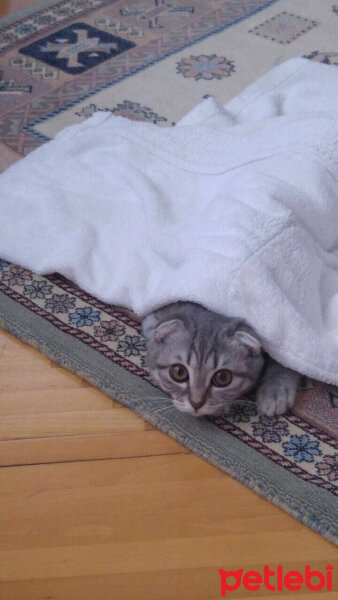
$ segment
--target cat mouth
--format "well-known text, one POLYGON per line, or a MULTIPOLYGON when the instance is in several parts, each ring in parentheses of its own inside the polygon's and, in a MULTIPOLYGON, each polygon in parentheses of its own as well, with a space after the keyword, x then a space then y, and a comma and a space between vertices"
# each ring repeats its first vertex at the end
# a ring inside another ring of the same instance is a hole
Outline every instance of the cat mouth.
POLYGON ((218 407, 208 407, 204 406, 200 408, 196 409, 191 406, 183 406, 181 403, 173 401, 174 405, 180 412, 183 412, 197 418, 209 416, 213 416, 222 414, 225 410, 224 406, 218 407))

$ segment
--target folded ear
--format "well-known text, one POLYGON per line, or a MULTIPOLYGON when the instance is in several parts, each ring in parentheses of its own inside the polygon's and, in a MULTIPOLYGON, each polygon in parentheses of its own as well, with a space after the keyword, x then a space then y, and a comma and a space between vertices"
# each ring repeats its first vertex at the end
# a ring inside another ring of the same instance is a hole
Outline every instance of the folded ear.
POLYGON ((185 328, 183 322, 179 319, 174 319, 162 323, 155 328, 154 333, 154 339, 158 342, 163 342, 170 338, 173 339, 181 337, 181 335, 185 328))
POLYGON ((260 354, 262 347, 260 340, 256 336, 254 332, 250 332, 244 329, 239 329, 234 333, 234 338, 242 344, 247 348, 250 354, 254 356, 260 354))
POLYGON ((183 321, 179 319, 174 319, 163 322, 159 324, 157 319, 155 315, 152 313, 145 317, 142 323, 142 332, 146 339, 150 341, 152 340, 160 343, 170 338, 181 338, 185 330, 185 327, 183 321))

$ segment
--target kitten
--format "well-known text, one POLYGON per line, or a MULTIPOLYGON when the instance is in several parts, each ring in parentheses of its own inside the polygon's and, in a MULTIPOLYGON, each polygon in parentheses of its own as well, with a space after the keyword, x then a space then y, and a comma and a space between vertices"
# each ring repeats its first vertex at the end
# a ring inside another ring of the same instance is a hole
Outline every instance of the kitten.
POLYGON ((172 402, 179 410, 197 416, 222 414, 229 410, 233 401, 250 392, 255 391, 258 412, 268 416, 281 415, 292 407, 296 396, 299 374, 284 367, 269 357, 263 350, 259 338, 254 330, 241 319, 224 317, 194 303, 181 301, 170 304, 151 313, 143 320, 142 328, 147 344, 146 362, 154 383, 171 396, 172 402))

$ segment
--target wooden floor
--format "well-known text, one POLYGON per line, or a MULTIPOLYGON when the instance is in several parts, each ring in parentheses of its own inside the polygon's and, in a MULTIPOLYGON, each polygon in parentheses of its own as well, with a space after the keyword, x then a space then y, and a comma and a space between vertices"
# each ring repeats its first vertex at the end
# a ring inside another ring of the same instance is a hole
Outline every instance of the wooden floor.
POLYGON ((6 16, 6 15, 19 10, 38 3, 40 1, 38 0, 33 1, 31 0, 0 0, 0 17, 6 16))
MULTIPOLYGON (((338 555, 334 546, 280 510, 148 425, 133 413, 112 401, 72 374, 58 367, 41 354, 0 330, 0 461, 0 600, 187 600, 215 600, 221 598, 218 568, 262 571, 265 564, 303 571, 306 564, 321 570, 338 555)), ((248 592, 242 587, 230 597, 264 599, 293 595, 299 600, 309 597, 310 592, 248 592)), ((0 16, 32 2, 20 0, 1 1, 0 16)), ((327 593, 317 592, 310 597, 320 600, 328 597, 327 593)))

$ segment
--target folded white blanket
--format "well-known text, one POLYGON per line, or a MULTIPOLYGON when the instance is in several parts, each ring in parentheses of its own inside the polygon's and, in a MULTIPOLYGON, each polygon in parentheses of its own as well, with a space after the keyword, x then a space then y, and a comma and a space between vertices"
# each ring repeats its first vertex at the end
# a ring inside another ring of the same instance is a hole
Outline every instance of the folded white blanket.
POLYGON ((103 301, 126 306, 141 314, 178 299, 193 300, 226 315, 243 317, 258 331, 268 352, 283 364, 315 378, 338 385, 338 68, 302 59, 291 59, 264 76, 224 107, 211 98, 207 99, 172 128, 161 128, 151 124, 130 121, 100 111, 83 123, 65 129, 51 141, 8 169, 0 178, 0 256, 42 274, 57 271, 103 301))

